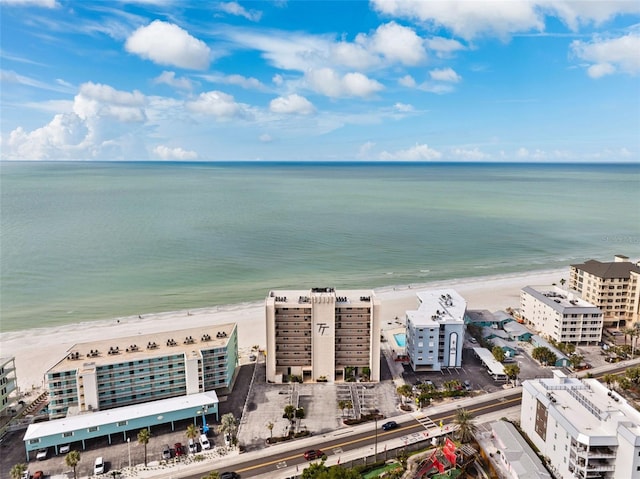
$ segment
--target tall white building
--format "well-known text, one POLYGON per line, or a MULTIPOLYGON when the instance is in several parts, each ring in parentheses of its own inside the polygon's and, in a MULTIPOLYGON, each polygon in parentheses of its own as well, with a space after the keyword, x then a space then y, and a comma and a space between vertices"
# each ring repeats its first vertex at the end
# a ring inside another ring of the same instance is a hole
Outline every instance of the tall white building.
POLYGON ((8 410, 15 407, 18 401, 18 392, 16 374, 15 361, 15 357, 4 357, 0 359, 0 415, 4 415, 8 410))
POLYGON ((550 464, 557 477, 587 479, 640 479, 640 413, 624 399, 595 379, 568 378, 561 370, 553 370, 554 377, 524 381, 523 386, 521 413, 521 428, 550 464))
POLYGON ((601 340, 603 325, 603 313, 598 307, 580 298, 577 293, 568 292, 555 286, 527 286, 521 290, 520 304, 521 308, 520 313, 522 318, 542 336, 561 342, 584 344, 595 343, 601 340))
POLYGON ((439 371, 443 368, 450 367, 460 367, 462 363, 462 349, 464 341, 465 327, 466 301, 454 289, 445 289, 417 293, 418 303, 418 310, 406 312, 406 354, 414 371, 439 371))
POLYGON ((266 367, 266 377, 269 382, 281 383, 289 376, 298 376, 304 381, 324 381, 329 382, 349 380, 356 377, 366 377, 373 381, 380 381, 380 302, 371 290, 337 290, 329 287, 306 290, 284 291, 271 291, 265 300, 267 350, 266 367))

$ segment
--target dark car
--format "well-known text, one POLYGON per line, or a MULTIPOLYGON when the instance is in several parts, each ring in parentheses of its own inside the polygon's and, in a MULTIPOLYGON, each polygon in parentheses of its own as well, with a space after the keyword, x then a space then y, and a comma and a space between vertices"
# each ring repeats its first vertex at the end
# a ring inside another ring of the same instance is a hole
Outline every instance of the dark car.
POLYGON ((238 473, 230 471, 228 472, 224 472, 220 474, 220 479, 240 479, 241 477, 238 473))
POLYGON ((179 442, 174 444, 175 454, 176 458, 185 454, 184 446, 179 442))
POLYGON ((382 425, 382 429, 385 431, 387 431, 395 429, 399 426, 397 422, 393 421, 388 421, 390 422, 387 422, 382 425))
POLYGON ((307 460, 313 460, 324 457, 325 455, 323 451, 319 450, 309 450, 304 453, 304 458, 307 460))

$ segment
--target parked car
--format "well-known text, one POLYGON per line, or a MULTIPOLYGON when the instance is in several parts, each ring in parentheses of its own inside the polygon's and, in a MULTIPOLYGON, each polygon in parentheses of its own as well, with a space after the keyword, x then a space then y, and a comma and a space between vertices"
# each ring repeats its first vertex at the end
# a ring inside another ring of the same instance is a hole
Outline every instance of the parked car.
POLYGON ((465 390, 470 391, 472 388, 471 384, 469 380, 465 380, 463 384, 465 389, 465 390))
POLYGON ((193 454, 197 453, 197 444, 194 439, 189 439, 188 446, 188 452, 193 454))
POLYGON ((225 446, 229 447, 231 444, 231 436, 228 432, 224 434, 224 438, 225 446))
POLYGON ((98 457, 95 459, 94 466, 94 475, 103 474, 105 471, 105 465, 102 457, 98 457))
POLYGON ((203 450, 207 450, 210 449, 210 443, 206 435, 204 434, 203 433, 200 437, 199 441, 203 450))
POLYGON ((33 474, 32 479, 42 479, 44 478, 44 474, 43 471, 39 470, 40 471, 37 471, 33 474))
POLYGON ((306 460, 313 460, 324 457, 325 455, 323 451, 319 450, 309 450, 303 453, 303 455, 306 460))
POLYGON ((397 422, 393 421, 388 421, 390 422, 387 422, 382 425, 382 429, 385 431, 389 431, 395 429, 399 426, 397 422))
POLYGON ((38 450, 36 457, 37 460, 46 460, 48 456, 48 448, 44 449, 42 449, 38 450))
POLYGON ((28 470, 27 470, 23 472, 21 476, 21 479, 31 479, 32 476, 31 475, 28 470))
POLYGON ((175 454, 176 458, 177 457, 184 455, 184 448, 182 444, 178 442, 174 444, 175 454))
POLYGON ((165 445, 162 450, 162 456, 163 460, 166 460, 171 459, 171 450, 169 446, 170 445, 165 445))
POLYGON ((60 446, 59 451, 60 454, 66 454, 70 452, 70 446, 71 445, 68 444, 60 446))
POLYGON ((225 472, 221 473, 220 478, 221 479, 240 479, 241 477, 238 473, 231 471, 227 472, 225 472))

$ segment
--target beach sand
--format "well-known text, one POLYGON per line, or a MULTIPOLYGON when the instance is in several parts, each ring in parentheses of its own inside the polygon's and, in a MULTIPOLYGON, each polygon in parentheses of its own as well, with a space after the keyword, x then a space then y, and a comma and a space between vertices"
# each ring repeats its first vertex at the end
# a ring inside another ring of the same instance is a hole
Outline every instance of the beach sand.
MULTIPOLYGON (((237 323, 240 354, 246 358, 254 344, 264 348, 266 344, 266 335, 263 302, 234 305, 119 318, 106 321, 87 322, 52 328, 39 328, 0 334, 0 356, 5 357, 15 357, 17 380, 21 393, 43 389, 45 372, 63 358, 74 344, 91 341, 101 340, 195 327, 201 327, 214 324, 237 323)), ((559 282, 561 278, 568 279, 568 268, 557 270, 443 281, 411 285, 377 288, 374 293, 381 299, 381 320, 383 325, 397 317, 404 318, 406 310, 415 310, 418 304, 416 293, 422 290, 446 288, 453 288, 467 300, 467 309, 495 311, 519 307, 520 290, 526 285, 548 285, 559 282)))

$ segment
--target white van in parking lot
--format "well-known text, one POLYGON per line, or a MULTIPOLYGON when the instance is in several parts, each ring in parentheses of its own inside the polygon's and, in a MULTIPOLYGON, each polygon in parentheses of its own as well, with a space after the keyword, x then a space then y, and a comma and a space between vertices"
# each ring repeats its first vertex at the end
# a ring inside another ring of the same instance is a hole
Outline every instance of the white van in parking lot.
POLYGON ((202 434, 199 441, 203 450, 207 450, 210 449, 210 444, 208 439, 206 435, 204 434, 202 434))

